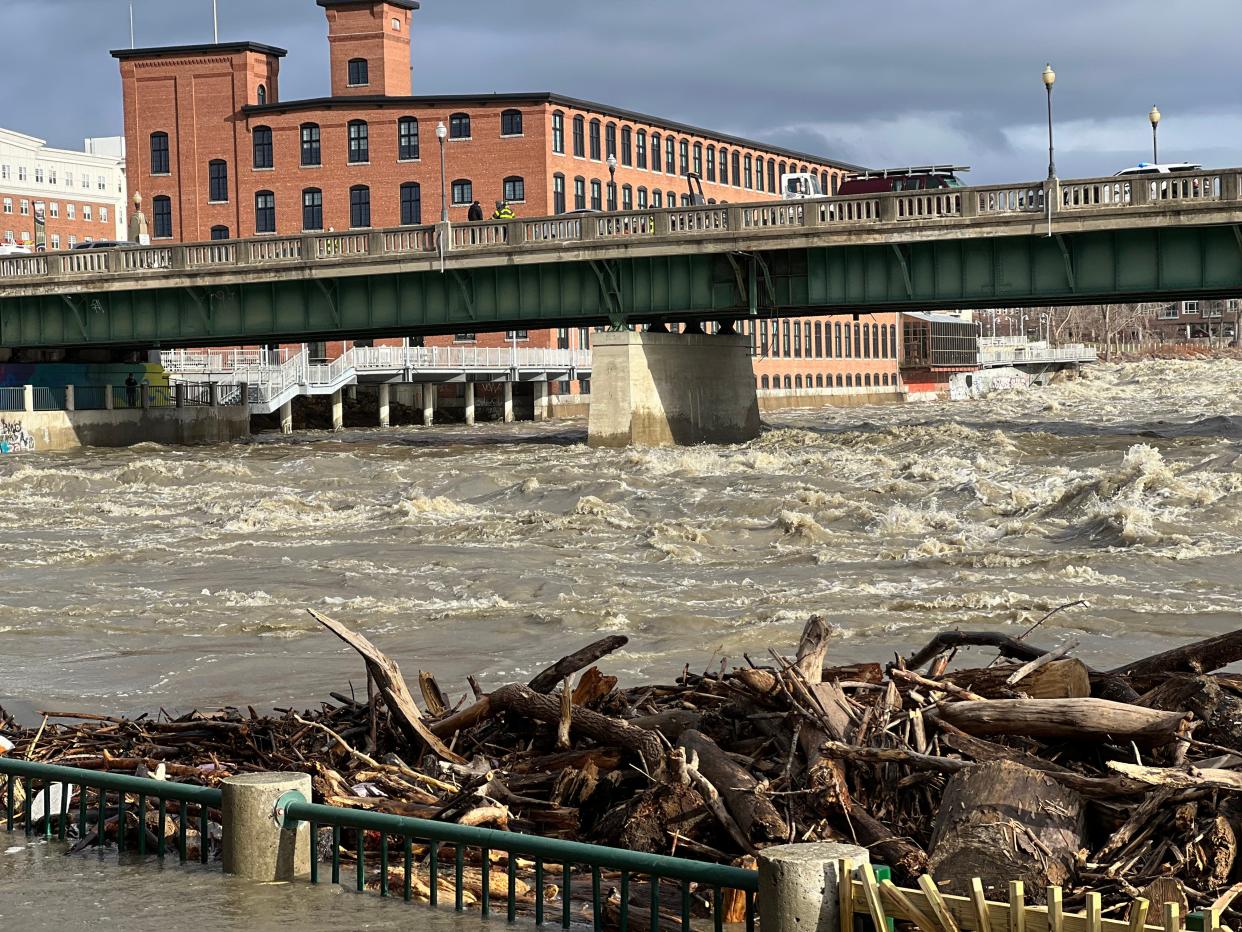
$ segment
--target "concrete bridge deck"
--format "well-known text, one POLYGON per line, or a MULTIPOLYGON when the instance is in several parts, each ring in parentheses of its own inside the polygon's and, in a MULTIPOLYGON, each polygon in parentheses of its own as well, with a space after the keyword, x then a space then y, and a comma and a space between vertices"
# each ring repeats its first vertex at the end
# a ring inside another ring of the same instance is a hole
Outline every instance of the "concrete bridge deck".
POLYGON ((84 250, 0 259, 0 346, 146 345, 185 346, 351 334, 356 336, 496 330, 530 326, 638 323, 670 319, 731 319, 759 312, 782 315, 892 309, 1085 303, 1231 294, 1242 289, 1242 168, 1148 178, 1104 178, 757 204, 721 205, 455 225, 412 227, 111 250, 84 250))

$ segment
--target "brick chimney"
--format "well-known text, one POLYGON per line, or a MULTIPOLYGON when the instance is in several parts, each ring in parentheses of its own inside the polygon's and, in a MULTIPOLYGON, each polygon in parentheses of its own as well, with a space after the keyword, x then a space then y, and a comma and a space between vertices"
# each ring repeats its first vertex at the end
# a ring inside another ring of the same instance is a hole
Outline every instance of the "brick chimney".
POLYGON ((317 0, 318 5, 324 8, 328 22, 332 96, 408 96, 412 95, 410 30, 412 13, 420 7, 418 0, 317 0))

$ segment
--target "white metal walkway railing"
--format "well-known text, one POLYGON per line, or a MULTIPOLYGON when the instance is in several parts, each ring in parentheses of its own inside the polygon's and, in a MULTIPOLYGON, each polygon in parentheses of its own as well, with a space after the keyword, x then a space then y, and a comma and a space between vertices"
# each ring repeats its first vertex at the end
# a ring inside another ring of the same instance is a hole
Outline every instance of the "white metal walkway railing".
POLYGON ((1017 342, 998 344, 980 340, 979 362, 980 368, 1068 363, 1086 363, 1098 361, 1098 354, 1095 349, 1081 344, 1070 344, 1055 347, 1043 341, 1033 342, 1017 342))
POLYGON ((591 355, 589 350, 560 350, 540 348, 420 347, 353 347, 332 361, 311 361, 306 348, 296 353, 242 350, 210 351, 171 351, 161 354, 161 362, 174 382, 188 377, 231 385, 246 383, 253 413, 272 413, 298 395, 328 395, 365 377, 394 377, 403 382, 441 382, 472 375, 475 381, 550 381, 591 377, 591 355))

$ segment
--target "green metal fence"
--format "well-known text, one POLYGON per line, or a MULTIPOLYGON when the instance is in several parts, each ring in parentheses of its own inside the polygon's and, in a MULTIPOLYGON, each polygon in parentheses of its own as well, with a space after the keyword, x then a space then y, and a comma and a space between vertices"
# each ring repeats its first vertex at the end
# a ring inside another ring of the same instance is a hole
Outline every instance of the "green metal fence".
MULTIPOLYGON (((326 872, 335 885, 345 881, 360 892, 377 885, 380 897, 425 898, 434 908, 450 896, 457 911, 476 906, 485 917, 501 912, 510 923, 522 914, 541 926, 555 920, 562 928, 583 924, 619 930, 712 928, 718 931, 735 924, 754 932, 758 872, 735 867, 475 827, 306 803, 298 793, 276 807, 286 829, 306 821, 310 826, 311 883, 320 883, 326 872), (332 848, 321 864, 321 837, 332 848)), ((4 783, 5 825, 11 833, 20 823, 26 834, 66 840, 76 819, 76 837, 146 854, 164 858, 170 836, 182 861, 189 859, 191 829, 197 842, 197 859, 206 864, 210 858, 210 824, 229 829, 220 789, 0 757, 0 781, 4 783)))
POLYGON ((41 828, 44 837, 65 840, 75 815, 78 839, 86 839, 93 830, 100 844, 106 843, 112 830, 119 850, 126 850, 131 816, 136 834, 135 847, 140 855, 152 853, 163 859, 168 845, 170 819, 175 823, 176 849, 182 862, 188 859, 189 824, 196 818, 199 861, 208 863, 210 810, 215 810, 218 823, 222 796, 221 790, 145 778, 58 766, 0 757, 0 775, 5 776, 4 811, 6 828, 12 832, 19 817, 28 837, 41 828), (153 807, 157 816, 154 834, 148 828, 148 817, 153 807), (76 812, 71 803, 76 795, 76 812))

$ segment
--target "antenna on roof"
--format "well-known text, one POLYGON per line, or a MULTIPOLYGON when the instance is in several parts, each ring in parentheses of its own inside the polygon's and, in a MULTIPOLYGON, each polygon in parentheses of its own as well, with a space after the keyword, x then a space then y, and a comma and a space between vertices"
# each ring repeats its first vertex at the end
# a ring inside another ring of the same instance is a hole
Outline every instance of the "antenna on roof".
POLYGON ((131 44, 131 49, 135 48, 134 20, 133 9, 133 0, 129 0, 129 21, 131 44))
POLYGON ((213 29, 214 41, 217 45, 219 42, 218 17, 217 0, 212 0, 213 14, 213 29))

